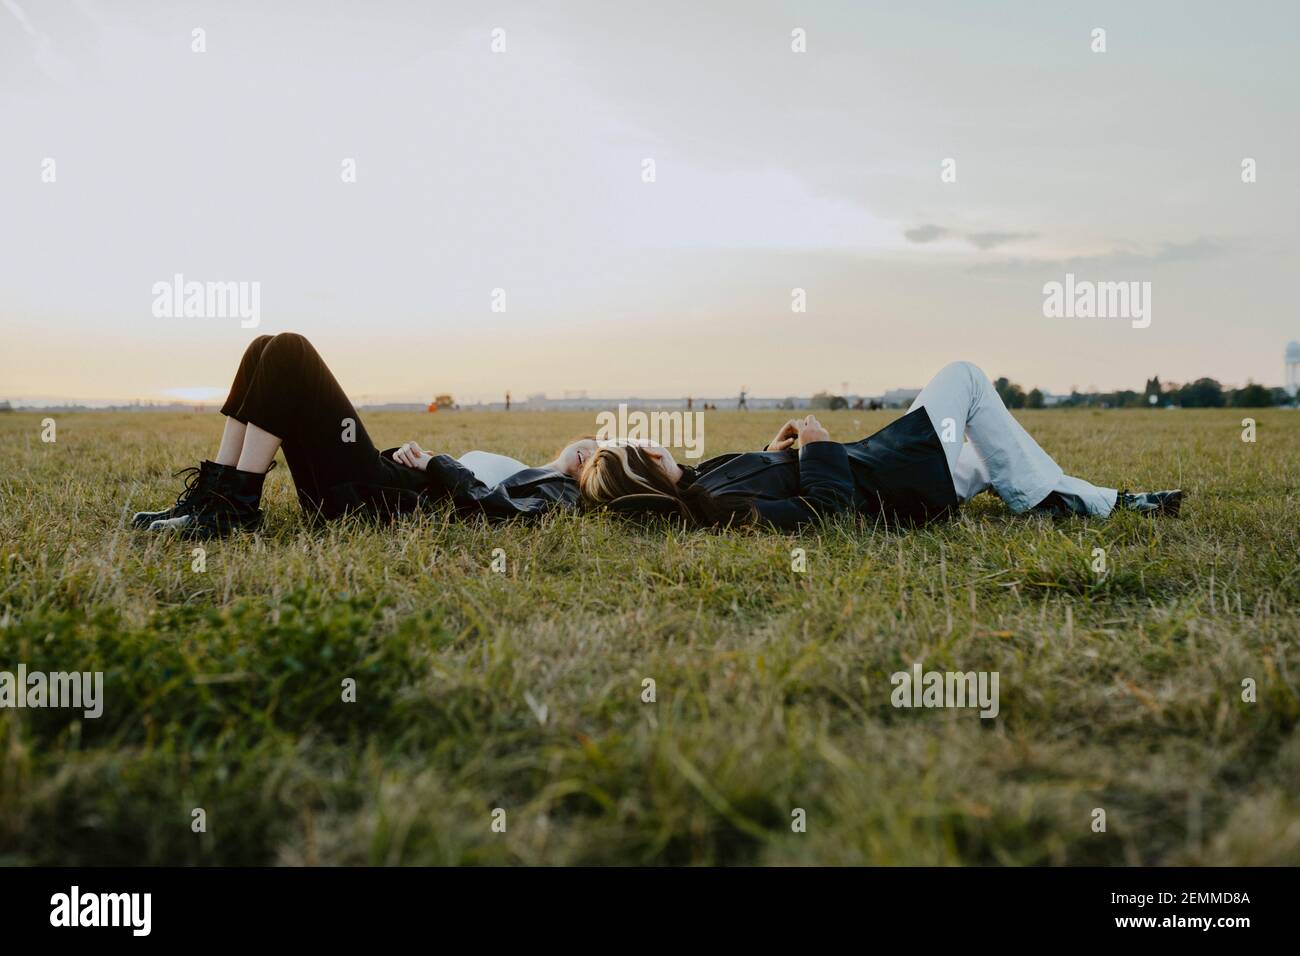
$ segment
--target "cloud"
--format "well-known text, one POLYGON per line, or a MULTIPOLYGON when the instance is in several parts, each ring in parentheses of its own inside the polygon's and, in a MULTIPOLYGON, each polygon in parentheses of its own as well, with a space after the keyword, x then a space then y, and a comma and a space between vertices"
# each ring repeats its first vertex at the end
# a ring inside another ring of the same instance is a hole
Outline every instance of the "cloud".
POLYGON ((945 237, 951 234, 949 230, 936 225, 924 225, 905 230, 904 235, 907 240, 914 243, 928 243, 945 237))
POLYGON ((1199 238, 1183 242, 1165 242, 1150 250, 1114 249, 1104 253, 1064 258, 1012 258, 980 263, 972 267, 971 272, 983 274, 1012 275, 1040 272, 1046 269, 1080 272, 1124 271, 1168 264, 1203 260, 1220 257, 1229 251, 1229 246, 1221 240, 1199 238))
POLYGON ((1033 239, 1038 237, 1038 233, 1028 232, 982 232, 966 234, 965 238, 970 244, 981 250, 988 250, 1004 244, 1033 239))
POLYGON ((30 45, 33 60, 38 68, 50 79, 62 85, 67 85, 75 75, 75 71, 70 63, 54 49, 49 36, 36 27, 16 0, 0 0, 0 5, 4 6, 19 24, 30 45))
POLYGON ((926 224, 905 230, 903 235, 910 243, 923 244, 950 237, 961 238, 979 250, 987 250, 1009 243, 1037 238, 1039 234, 1030 232, 986 231, 982 232, 964 233, 945 227, 933 224, 926 224))
POLYGON ((1217 257, 1227 252, 1227 245, 1219 240, 1200 238, 1186 242, 1165 242, 1152 254, 1112 253, 1111 256, 1125 256, 1132 261, 1142 264, 1190 261, 1217 257))

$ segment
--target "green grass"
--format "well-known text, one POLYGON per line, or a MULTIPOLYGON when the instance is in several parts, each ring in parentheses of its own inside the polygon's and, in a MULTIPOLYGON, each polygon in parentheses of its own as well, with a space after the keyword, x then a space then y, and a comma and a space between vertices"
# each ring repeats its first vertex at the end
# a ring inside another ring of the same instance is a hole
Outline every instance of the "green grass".
MULTIPOLYGON (((56 444, 41 443, 39 415, 0 416, 0 669, 104 671, 106 706, 98 721, 68 710, 0 710, 0 863, 387 864, 1248 864, 1300 863, 1300 596, 1299 413, 1280 411, 1046 411, 1021 418, 1069 471, 1105 484, 1189 489, 1183 520, 1015 518, 991 496, 967 508, 959 521, 906 535, 840 523, 800 536, 630 528, 602 518, 559 516, 536 526, 452 522, 443 512, 388 528, 352 523, 312 532, 300 521, 285 467, 269 476, 264 531, 207 545, 206 572, 191 571, 192 544, 127 531, 131 511, 170 503, 178 487, 170 472, 213 453, 221 421, 214 415, 59 415, 56 444), (927 669, 998 670, 1002 712, 991 722, 970 711, 893 709, 889 676, 920 658, 927 669), (1240 441, 1243 414, 1259 419, 1257 443, 1240 441), (1090 569, 1095 547, 1105 548, 1110 572, 1101 578, 1090 569), (807 549, 807 573, 791 572, 793 547, 807 549), (341 681, 357 680, 357 702, 341 702, 341 681), (207 811, 207 832, 190 831, 194 807, 207 811), (506 551, 507 573, 489 571, 495 547, 506 551), (1241 681, 1257 681, 1258 701, 1242 702, 1241 681), (793 809, 806 810, 807 832, 791 832, 793 809), (656 681, 657 702, 641 702, 643 679, 656 681), (1107 810, 1106 833, 1091 830, 1096 807, 1107 810), (490 828, 496 807, 506 809, 506 833, 490 828)), ((594 424, 590 414, 371 415, 367 424, 380 447, 411 438, 453 455, 478 446, 537 461, 594 424)), ((760 447, 781 420, 776 413, 708 414, 708 454, 760 447)), ((834 437, 849 439, 884 425, 891 413, 838 412, 824 417, 834 437)))

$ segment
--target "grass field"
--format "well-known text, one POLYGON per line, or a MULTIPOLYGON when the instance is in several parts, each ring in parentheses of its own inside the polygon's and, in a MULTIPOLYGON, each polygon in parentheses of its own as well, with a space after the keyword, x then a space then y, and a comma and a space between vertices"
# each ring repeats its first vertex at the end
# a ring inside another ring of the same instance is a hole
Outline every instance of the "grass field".
MULTIPOLYGON (((533 527, 450 522, 444 513, 386 528, 349 523, 314 533, 301 524, 285 467, 269 476, 264 531, 207 546, 206 571, 192 571, 193 545, 127 531, 131 511, 170 504, 179 484, 169 473, 213 453, 221 424, 216 415, 57 415, 57 442, 42 443, 40 415, 0 416, 0 669, 104 671, 105 711, 96 721, 70 710, 0 709, 0 864, 395 864, 1300 864, 1300 493, 1300 412, 1028 411, 1021 419, 1070 472, 1109 485, 1190 490, 1182 520, 1016 518, 989 496, 946 525, 907 535, 841 523, 796 537, 765 533, 687 533, 563 515, 533 527), (889 676, 921 659, 926 669, 999 672, 1000 716, 982 721, 973 710, 894 709, 889 676), (1241 441, 1243 415, 1258 419, 1257 442, 1241 441), (807 572, 792 572, 792 548, 806 549, 807 572), (495 548, 506 552, 506 573, 489 570, 495 548), (356 680, 356 702, 341 700, 344 679, 356 680), (192 831, 193 809, 205 810, 206 832, 192 831), (1094 572, 1094 548, 1104 548, 1107 573, 1094 572), (1243 701, 1243 679, 1256 681, 1257 700, 1243 701), (1106 810, 1106 832, 1094 832, 1094 808, 1106 810), (806 833, 791 828, 795 809, 806 812, 806 833), (644 679, 655 681, 655 702, 642 702, 644 679)), ((374 414, 366 423, 380 448, 411 438, 454 455, 477 446, 543 461, 573 435, 594 430, 591 414, 374 414)), ((782 416, 708 412, 707 454, 761 447, 782 416)), ((838 412, 822 420, 845 441, 885 425, 896 413, 838 412)))

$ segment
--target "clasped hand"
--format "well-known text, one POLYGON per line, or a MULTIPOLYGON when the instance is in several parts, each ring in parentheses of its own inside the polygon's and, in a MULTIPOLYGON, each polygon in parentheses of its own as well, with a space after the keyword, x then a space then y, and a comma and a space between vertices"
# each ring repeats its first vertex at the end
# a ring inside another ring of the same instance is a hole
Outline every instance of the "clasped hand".
POLYGON ((791 419, 784 424, 766 448, 770 451, 780 451, 791 447, 796 440, 803 446, 816 442, 829 441, 830 437, 828 432, 812 414, 800 419, 791 419))

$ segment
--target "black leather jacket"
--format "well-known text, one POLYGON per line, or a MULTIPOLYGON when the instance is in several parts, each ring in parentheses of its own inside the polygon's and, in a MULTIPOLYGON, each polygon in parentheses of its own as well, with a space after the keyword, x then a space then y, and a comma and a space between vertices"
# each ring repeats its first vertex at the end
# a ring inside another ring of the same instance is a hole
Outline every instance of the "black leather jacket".
POLYGON ((566 475, 548 469, 529 468, 511 475, 495 486, 488 486, 463 465, 450 456, 438 454, 428 463, 425 473, 426 482, 425 495, 437 500, 449 499, 459 514, 483 514, 490 518, 534 517, 554 509, 577 510, 580 496, 577 482, 566 475))
POLYGON ((682 482, 698 485, 715 494, 731 493, 752 497, 761 522, 779 530, 794 530, 805 523, 851 510, 890 523, 913 527, 950 515, 959 505, 942 445, 925 410, 918 408, 873 434, 854 443, 818 442, 806 446, 799 451, 767 451, 719 456, 686 470, 682 482))
POLYGON ((542 468, 528 468, 510 476, 495 486, 488 486, 455 459, 446 455, 434 455, 423 472, 393 461, 394 447, 378 453, 378 472, 372 477, 342 483, 328 490, 325 511, 327 518, 358 510, 392 517, 426 510, 448 500, 460 516, 480 514, 492 519, 539 516, 555 509, 572 511, 577 509, 580 497, 577 482, 565 475, 542 468))

